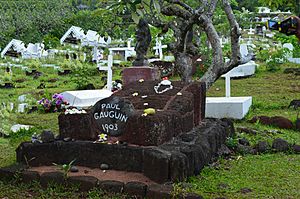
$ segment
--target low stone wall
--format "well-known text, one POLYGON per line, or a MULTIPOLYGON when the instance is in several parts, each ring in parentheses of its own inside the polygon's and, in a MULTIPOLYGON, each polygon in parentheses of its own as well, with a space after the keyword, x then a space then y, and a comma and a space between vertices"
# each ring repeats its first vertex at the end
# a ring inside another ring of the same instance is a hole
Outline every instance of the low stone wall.
POLYGON ((224 144, 227 138, 233 131, 233 124, 227 120, 206 119, 202 121, 201 125, 187 133, 179 135, 168 142, 158 146, 145 147, 141 146, 130 146, 114 145, 95 143, 88 141, 77 141, 71 142, 57 141, 50 143, 35 143, 23 142, 17 149, 17 162, 32 166, 51 165, 54 163, 61 164, 69 163, 76 158, 76 165, 95 168, 99 168, 102 163, 108 164, 110 169, 127 171, 140 172, 152 180, 158 183, 162 183, 172 181, 181 181, 190 176, 199 174, 202 168, 210 162, 215 157, 222 144, 224 144))
POLYGON ((112 180, 100 180, 95 177, 91 176, 72 176, 65 178, 62 172, 46 172, 42 174, 36 171, 29 171, 23 168, 11 167, 5 168, 0 168, 0 180, 14 180, 14 183, 19 182, 28 184, 34 182, 39 182, 43 188, 47 188, 49 185, 58 184, 71 187, 74 186, 78 187, 80 192, 86 192, 94 188, 99 188, 104 191, 114 193, 123 193, 127 195, 132 196, 132 198, 167 199, 175 198, 190 199, 203 199, 200 195, 193 193, 177 193, 173 192, 173 185, 168 185, 152 184, 148 185, 143 183, 134 181, 130 181, 126 183, 120 181, 112 180), (19 176, 18 180, 15 176, 19 176))

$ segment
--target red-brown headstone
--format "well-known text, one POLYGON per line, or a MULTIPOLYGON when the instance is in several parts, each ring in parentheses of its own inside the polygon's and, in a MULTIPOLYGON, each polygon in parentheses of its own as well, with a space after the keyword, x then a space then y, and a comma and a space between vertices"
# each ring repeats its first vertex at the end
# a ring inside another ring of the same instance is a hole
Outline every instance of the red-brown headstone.
POLYGON ((141 79, 146 80, 144 81, 151 80, 156 80, 160 79, 159 69, 145 66, 137 66, 135 67, 129 67, 124 69, 123 72, 122 79, 123 77, 123 84, 126 85, 127 85, 133 82, 137 82, 141 79))

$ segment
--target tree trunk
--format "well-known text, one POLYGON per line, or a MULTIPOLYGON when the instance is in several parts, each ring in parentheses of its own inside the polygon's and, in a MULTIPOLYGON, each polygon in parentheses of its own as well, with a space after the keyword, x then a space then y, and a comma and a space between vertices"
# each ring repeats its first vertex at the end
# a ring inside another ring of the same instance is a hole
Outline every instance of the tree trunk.
POLYGON ((180 76, 182 81, 187 82, 191 82, 192 80, 192 57, 187 54, 188 53, 177 52, 175 55, 175 65, 178 70, 180 76))

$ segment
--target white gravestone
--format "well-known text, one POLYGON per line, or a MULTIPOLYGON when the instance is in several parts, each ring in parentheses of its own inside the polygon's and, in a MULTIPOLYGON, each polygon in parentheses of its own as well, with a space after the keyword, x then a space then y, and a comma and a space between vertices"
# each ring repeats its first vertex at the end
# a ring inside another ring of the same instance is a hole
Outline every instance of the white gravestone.
MULTIPOLYGON (((234 68, 228 72, 224 75, 221 77, 225 77, 229 75, 231 77, 244 77, 253 75, 255 72, 257 65, 254 61, 250 61, 248 62, 240 65, 234 68)), ((249 52, 248 49, 247 44, 241 44, 240 47, 240 51, 242 59, 247 58, 245 57, 249 56, 249 52)))
POLYGON ((62 93, 61 93, 65 101, 66 100, 69 104, 69 106, 79 107, 82 108, 86 108, 92 106, 98 101, 100 100, 108 97, 111 96, 112 92, 108 90, 104 89, 102 90, 92 90, 72 91, 66 91, 62 93))
POLYGON ((300 64, 300 58, 294 58, 293 56, 293 52, 294 48, 293 44, 289 43, 286 43, 281 47, 286 48, 290 50, 290 52, 286 53, 286 57, 288 60, 288 61, 293 63, 300 64))
POLYGON ((243 119, 248 112, 252 103, 252 98, 251 96, 243 97, 231 97, 230 88, 230 78, 231 76, 229 74, 225 76, 225 97, 207 97, 206 100, 206 114, 205 112, 206 117, 221 118, 243 119))

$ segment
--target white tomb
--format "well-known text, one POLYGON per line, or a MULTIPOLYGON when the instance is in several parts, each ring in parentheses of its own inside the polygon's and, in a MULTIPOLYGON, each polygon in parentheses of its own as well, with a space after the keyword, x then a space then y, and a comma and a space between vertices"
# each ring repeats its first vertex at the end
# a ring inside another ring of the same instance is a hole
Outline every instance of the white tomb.
MULTIPOLYGON (((240 65, 234 68, 228 72, 224 75, 221 76, 224 77, 228 75, 231 77, 245 77, 253 75, 255 72, 257 65, 254 61, 250 61, 248 62, 240 65)), ((248 47, 247 49, 247 44, 241 44, 240 47, 240 51, 242 59, 248 56, 249 54, 248 47)))
POLYGON ((64 100, 65 100, 70 104, 67 106, 72 106, 76 107, 85 108, 92 106, 98 101, 105 98, 110 97, 112 93, 110 90, 103 89, 101 90, 92 90, 72 91, 66 91, 62 93, 64 100))
POLYGON ((290 52, 286 53, 286 57, 289 62, 293 63, 300 64, 300 58, 294 58, 293 56, 293 52, 294 48, 293 44, 289 43, 286 43, 281 47, 289 49, 290 52))
POLYGON ((91 90, 71 91, 66 91, 62 93, 61 93, 63 97, 69 104, 68 106, 72 106, 81 108, 85 108, 93 106, 97 101, 107 98, 111 96, 113 92, 111 91, 112 89, 112 70, 113 56, 109 54, 108 59, 107 66, 103 66, 99 63, 98 66, 99 70, 103 70, 107 71, 107 82, 106 89, 98 90, 91 90))
POLYGON ((241 97, 231 97, 230 94, 230 76, 229 74, 225 76, 225 91, 226 96, 224 97, 207 97, 206 100, 206 108, 205 115, 206 117, 219 118, 228 118, 239 119, 243 119, 248 112, 252 103, 252 98, 251 96, 241 97))

